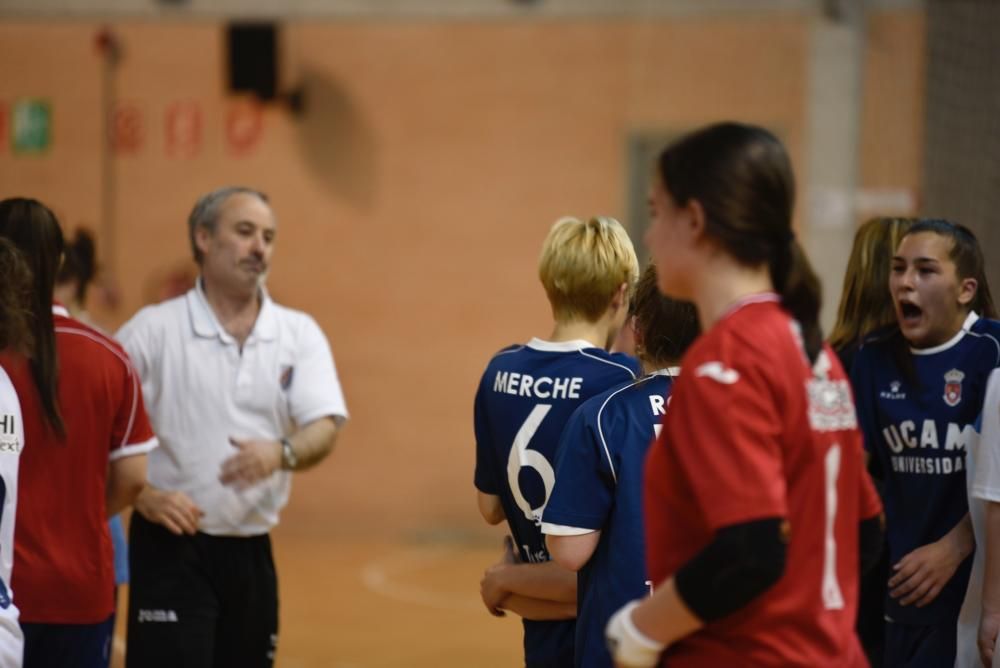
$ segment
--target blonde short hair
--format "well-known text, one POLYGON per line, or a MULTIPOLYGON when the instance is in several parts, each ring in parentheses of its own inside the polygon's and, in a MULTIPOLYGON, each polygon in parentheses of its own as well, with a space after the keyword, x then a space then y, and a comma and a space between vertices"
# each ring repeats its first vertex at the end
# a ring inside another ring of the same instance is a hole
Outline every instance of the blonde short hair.
POLYGON ((584 221, 571 217, 564 217, 554 223, 544 243, 539 264, 539 276, 548 296, 556 321, 563 321, 582 317, 591 323, 597 321, 607 309, 619 287, 624 283, 631 289, 638 279, 639 266, 633 245, 626 231, 618 221, 609 217, 593 217, 584 221))

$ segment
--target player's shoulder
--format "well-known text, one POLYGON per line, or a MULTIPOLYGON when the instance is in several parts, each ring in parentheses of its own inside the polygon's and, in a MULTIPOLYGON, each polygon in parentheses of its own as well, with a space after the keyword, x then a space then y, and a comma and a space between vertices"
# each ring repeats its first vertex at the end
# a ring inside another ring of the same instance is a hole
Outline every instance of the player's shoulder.
POLYGON ((487 363, 487 370, 512 366, 516 366, 522 363, 522 358, 527 350, 525 344, 512 344, 502 348, 491 355, 487 363))
POLYGON ((595 347, 581 347, 576 351, 577 357, 575 361, 581 365, 590 367, 600 374, 606 372, 615 377, 619 377, 626 383, 635 380, 639 374, 639 364, 636 359, 623 353, 611 353, 603 349, 595 347))
POLYGON ((891 347, 900 344, 898 340, 902 335, 897 325, 893 324, 876 329, 864 336, 854 356, 852 368, 862 365, 876 365, 883 361, 891 362, 894 358, 890 352, 891 347))
POLYGON ((131 359, 122 345, 110 336, 95 328, 73 318, 57 315, 54 322, 59 354, 60 367, 63 373, 76 377, 93 375, 95 379, 109 372, 124 378, 133 374, 131 359))
POLYGON ((979 343, 984 344, 989 352, 996 355, 996 360, 994 365, 1000 364, 1000 321, 989 318, 980 317, 967 328, 971 338, 976 339, 979 343))
POLYGON ((974 333, 990 335, 997 337, 1000 337, 1000 320, 984 317, 979 317, 969 326, 969 331, 974 333))
POLYGON ((796 339, 796 323, 785 311, 776 305, 762 304, 743 308, 737 313, 723 319, 696 340, 691 346, 684 360, 685 368, 697 374, 699 366, 705 363, 718 362, 728 367, 735 365, 743 366, 768 365, 785 355, 796 339))
POLYGON ((124 350, 119 342, 101 330, 69 316, 58 315, 54 316, 54 327, 59 341, 72 341, 76 345, 101 352, 110 352, 116 354, 124 354, 124 350))
POLYGON ((635 379, 619 383, 604 391, 590 398, 582 404, 579 410, 588 415, 593 421, 599 418, 607 418, 622 414, 627 414, 637 406, 641 406, 644 410, 648 405, 650 394, 661 396, 669 393, 670 386, 673 381, 673 375, 656 373, 645 375, 635 379))

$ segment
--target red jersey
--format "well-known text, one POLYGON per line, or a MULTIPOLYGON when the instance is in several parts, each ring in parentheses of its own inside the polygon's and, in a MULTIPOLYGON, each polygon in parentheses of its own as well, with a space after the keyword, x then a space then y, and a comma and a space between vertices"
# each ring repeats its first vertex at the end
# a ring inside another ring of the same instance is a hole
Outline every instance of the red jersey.
POLYGON ((664 666, 867 666, 854 630, 859 576, 859 522, 880 512, 879 499, 863 466, 862 443, 848 380, 834 353, 827 347, 811 369, 803 350, 798 327, 773 294, 750 297, 728 313, 694 344, 684 359, 660 437, 647 456, 644 490, 649 577, 661 583, 699 553, 722 527, 769 517, 787 518, 789 531, 785 572, 779 581, 741 610, 713 622, 669 647, 662 657, 664 666))
POLYGON ((26 359, 0 356, 0 363, 10 376, 21 403, 25 440, 20 460, 14 562, 12 581, 22 622, 88 624, 104 621, 114 612, 114 579, 112 546, 107 523, 105 493, 109 461, 119 457, 145 453, 157 445, 142 403, 140 382, 123 348, 105 335, 73 319, 59 315, 61 308, 54 317, 59 375, 58 399, 67 437, 61 441, 48 424, 26 359))

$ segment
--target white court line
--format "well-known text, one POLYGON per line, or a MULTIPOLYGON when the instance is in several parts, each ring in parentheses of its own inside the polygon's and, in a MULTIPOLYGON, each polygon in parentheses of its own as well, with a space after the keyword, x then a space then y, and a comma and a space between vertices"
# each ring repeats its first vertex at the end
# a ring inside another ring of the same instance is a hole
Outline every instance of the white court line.
POLYGON ((481 601, 470 596, 462 596, 448 595, 411 584, 405 584, 407 574, 426 567, 435 562, 444 560, 456 554, 456 550, 445 547, 413 548, 370 562, 361 569, 361 578, 364 584, 370 591, 398 601, 449 611, 482 611, 484 607, 481 601))

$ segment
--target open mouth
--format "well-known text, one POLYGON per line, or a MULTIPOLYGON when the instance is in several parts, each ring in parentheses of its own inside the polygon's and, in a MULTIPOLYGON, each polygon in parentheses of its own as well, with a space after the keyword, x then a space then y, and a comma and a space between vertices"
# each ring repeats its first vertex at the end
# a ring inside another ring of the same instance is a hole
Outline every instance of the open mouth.
POLYGON ((904 322, 909 322, 911 323, 919 320, 922 314, 922 309, 918 306, 909 302, 901 301, 899 307, 901 317, 904 322))

